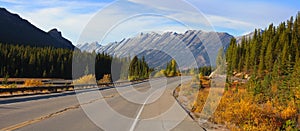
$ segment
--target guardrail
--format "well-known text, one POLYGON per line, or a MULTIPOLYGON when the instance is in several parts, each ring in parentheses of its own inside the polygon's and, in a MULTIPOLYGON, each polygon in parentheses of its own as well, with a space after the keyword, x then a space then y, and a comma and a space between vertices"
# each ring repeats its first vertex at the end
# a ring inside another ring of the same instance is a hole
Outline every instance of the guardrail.
POLYGON ((143 80, 127 81, 116 82, 106 83, 90 84, 72 85, 73 84, 67 85, 63 85, 45 86, 25 87, 17 88, 0 88, 0 97, 7 97, 25 95, 39 94, 52 93, 56 93, 66 91, 73 91, 74 89, 79 90, 83 89, 96 88, 109 87, 113 88, 114 86, 128 83, 129 84, 135 84, 147 81, 149 79, 141 79, 143 80))

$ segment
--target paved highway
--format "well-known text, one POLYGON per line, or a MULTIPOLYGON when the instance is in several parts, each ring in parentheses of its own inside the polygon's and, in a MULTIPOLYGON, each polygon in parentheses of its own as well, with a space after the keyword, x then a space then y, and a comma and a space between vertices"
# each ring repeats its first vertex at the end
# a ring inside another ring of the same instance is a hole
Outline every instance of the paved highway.
POLYGON ((203 130, 197 123, 192 120, 176 101, 172 95, 173 90, 182 82, 187 82, 191 78, 187 77, 176 78, 170 78, 152 79, 147 82, 132 85, 121 85, 117 87, 103 90, 94 89, 78 90, 70 92, 42 95, 29 96, 10 98, 0 98, 0 130, 17 130, 26 131, 39 130, 48 131, 71 130, 113 130, 127 130, 131 131, 136 130, 158 130, 203 130))

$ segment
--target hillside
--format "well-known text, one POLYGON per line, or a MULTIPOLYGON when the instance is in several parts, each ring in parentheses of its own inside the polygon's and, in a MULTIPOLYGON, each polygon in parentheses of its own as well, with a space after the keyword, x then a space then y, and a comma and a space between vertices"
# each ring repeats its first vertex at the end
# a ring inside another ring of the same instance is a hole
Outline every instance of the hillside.
MULTIPOLYGON (((277 130, 296 131, 300 130, 300 29, 300 11, 295 18, 293 17, 286 21, 281 23, 277 26, 271 24, 262 32, 256 29, 251 37, 246 36, 238 44, 236 38, 232 39, 225 55, 226 57, 227 72, 225 91, 222 95, 221 101, 217 103, 218 107, 210 119, 214 123, 223 124, 231 130, 269 130, 273 131, 277 130)), ((196 113, 200 113, 206 100, 206 95, 210 92, 199 91, 197 95, 197 99, 192 106, 192 111, 196 113)), ((225 56, 220 54, 220 57, 225 56)), ((213 103, 209 105, 215 105, 213 103)))
POLYGON ((48 46, 50 47, 61 48, 74 49, 74 47, 70 41, 62 37, 61 33, 57 29, 53 29, 49 32, 45 32, 33 25, 29 22, 26 20, 21 18, 19 15, 11 13, 4 8, 0 8, 0 43, 9 44, 27 45, 39 47, 44 47, 48 46))

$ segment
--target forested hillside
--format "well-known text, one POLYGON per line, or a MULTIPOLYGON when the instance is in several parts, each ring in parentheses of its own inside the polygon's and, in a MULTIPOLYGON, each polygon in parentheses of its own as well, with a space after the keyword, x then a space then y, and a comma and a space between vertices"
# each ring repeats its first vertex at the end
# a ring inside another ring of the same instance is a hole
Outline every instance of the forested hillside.
POLYGON ((227 64, 227 70, 229 78, 237 73, 242 72, 252 75, 251 80, 255 82, 256 86, 255 87, 258 93, 265 91, 268 92, 269 86, 274 85, 281 87, 292 87, 299 86, 300 76, 300 12, 295 19, 292 16, 287 22, 283 22, 276 28, 272 23, 261 35, 256 29, 252 39, 248 39, 244 38, 240 44, 236 44, 236 40, 232 39, 229 47, 226 54, 227 64))
POLYGON ((77 78, 90 74, 94 74, 95 72, 96 79, 100 79, 106 74, 110 75, 113 73, 114 80, 123 79, 127 79, 132 80, 148 78, 151 70, 146 62, 144 58, 140 59, 134 57, 130 64, 130 58, 116 58, 104 53, 87 52, 75 51, 67 49, 63 49, 51 47, 47 47, 43 48, 39 47, 22 46, 16 45, 0 44, 0 56, 2 59, 0 63, 0 77, 21 78, 55 78, 72 79, 72 75, 77 78), (76 67, 75 72, 72 72, 72 67, 76 67), (76 66, 72 66, 72 64, 77 64, 76 66), (113 72, 111 71, 113 66, 113 72), (129 71, 127 74, 127 69, 129 71))
MULTIPOLYGON (((227 79, 226 90, 218 107, 211 120, 216 123, 224 124, 231 130, 300 130, 300 55, 300 14, 299 12, 295 19, 292 17, 287 22, 282 22, 279 26, 275 26, 272 24, 261 33, 259 30, 255 30, 253 38, 243 38, 241 42, 237 44, 236 39, 232 39, 229 47, 226 53, 227 71, 227 79), (247 83, 241 82, 239 78, 247 79, 247 83)), ((203 93, 199 93, 199 98, 194 107, 201 107, 201 102, 203 93)))

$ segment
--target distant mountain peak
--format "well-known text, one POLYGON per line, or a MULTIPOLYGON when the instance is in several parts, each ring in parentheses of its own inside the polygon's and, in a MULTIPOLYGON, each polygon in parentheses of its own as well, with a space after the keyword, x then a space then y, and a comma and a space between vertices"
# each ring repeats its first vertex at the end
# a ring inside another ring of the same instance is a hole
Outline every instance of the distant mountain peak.
POLYGON ((96 50, 102 46, 96 41, 91 43, 86 43, 77 45, 78 48, 83 51, 92 52, 96 50))
POLYGON ((201 30, 188 30, 183 34, 192 34, 204 32, 201 30))
POLYGON ((59 31, 55 28, 53 29, 52 29, 47 33, 54 37, 59 38, 57 37, 62 37, 62 35, 60 31, 59 31))

